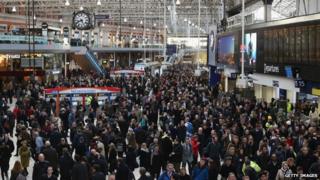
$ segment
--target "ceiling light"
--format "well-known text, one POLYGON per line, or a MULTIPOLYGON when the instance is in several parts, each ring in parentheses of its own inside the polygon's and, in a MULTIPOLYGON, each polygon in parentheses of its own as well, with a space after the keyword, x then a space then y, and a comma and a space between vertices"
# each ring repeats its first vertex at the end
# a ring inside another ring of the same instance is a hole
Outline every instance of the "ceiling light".
POLYGON ((141 26, 143 23, 142 19, 140 22, 141 26))
POLYGON ((127 22, 127 18, 124 18, 124 22, 127 22))
POLYGON ((145 29, 148 31, 149 31, 149 28, 145 29))
POLYGON ((33 19, 36 20, 36 15, 34 15, 33 19))
POLYGON ((187 19, 185 17, 184 22, 187 22, 187 19))
POLYGON ((177 0, 176 3, 176 5, 180 5, 181 4, 180 0, 177 0))
POLYGON ((98 0, 97 3, 98 6, 102 5, 101 4, 101 0, 98 0))
POLYGON ((162 30, 158 30, 159 34, 161 31, 162 30))
POLYGON ((79 10, 80 9, 81 12, 84 8, 83 7, 83 6, 80 6, 79 10))
POLYGON ((69 6, 70 5, 69 0, 66 0, 65 5, 65 6, 69 6))
POLYGON ((191 23, 190 19, 188 22, 189 26, 191 23))
POLYGON ((106 24, 102 23, 102 27, 105 27, 105 25, 106 24))
POLYGON ((12 12, 16 12, 16 7, 14 6, 13 5, 12 12))
POLYGON ((156 27, 156 23, 155 22, 153 26, 156 27))
POLYGON ((59 21, 60 21, 61 24, 63 21, 63 19, 61 17, 59 21))
POLYGON ((133 27, 133 30, 136 30, 136 27, 133 27))
POLYGON ((166 26, 165 24, 165 28, 168 28, 167 24, 166 26))

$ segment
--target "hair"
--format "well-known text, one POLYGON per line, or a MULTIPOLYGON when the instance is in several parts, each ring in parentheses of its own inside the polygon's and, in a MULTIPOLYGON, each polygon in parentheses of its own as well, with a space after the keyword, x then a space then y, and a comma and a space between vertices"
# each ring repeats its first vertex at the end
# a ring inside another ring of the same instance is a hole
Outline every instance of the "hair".
POLYGON ((17 162, 16 160, 12 169, 13 172, 17 172, 17 173, 22 171, 22 167, 21 162, 17 160, 17 162))
POLYGON ((146 169, 143 167, 141 167, 139 171, 141 175, 141 176, 146 174, 146 169))

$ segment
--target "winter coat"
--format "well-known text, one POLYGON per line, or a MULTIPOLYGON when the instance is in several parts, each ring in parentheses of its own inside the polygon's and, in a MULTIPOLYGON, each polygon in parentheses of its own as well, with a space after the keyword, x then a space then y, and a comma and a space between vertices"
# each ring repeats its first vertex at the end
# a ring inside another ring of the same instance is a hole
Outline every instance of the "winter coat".
POLYGON ((192 178, 194 180, 208 180, 208 168, 206 167, 202 168, 198 167, 195 167, 194 171, 193 169, 192 178))
POLYGON ((191 144, 182 144, 183 149, 182 158, 182 162, 191 162, 193 161, 193 157, 192 148, 191 144))
POLYGON ((22 167, 27 168, 29 165, 30 158, 31 156, 31 152, 29 148, 30 147, 23 146, 21 147, 20 147, 19 151, 20 159, 22 166, 22 167))

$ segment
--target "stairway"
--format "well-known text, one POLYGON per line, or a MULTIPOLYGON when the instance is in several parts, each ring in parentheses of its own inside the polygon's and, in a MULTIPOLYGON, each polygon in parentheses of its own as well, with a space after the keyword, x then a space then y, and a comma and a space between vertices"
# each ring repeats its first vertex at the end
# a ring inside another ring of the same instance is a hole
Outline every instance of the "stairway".
POLYGON ((90 50, 84 49, 86 50, 82 49, 79 53, 74 54, 73 60, 74 58, 74 60, 82 69, 83 70, 87 72, 92 72, 92 71, 96 72, 101 75, 106 75, 106 71, 99 63, 97 59, 90 50))

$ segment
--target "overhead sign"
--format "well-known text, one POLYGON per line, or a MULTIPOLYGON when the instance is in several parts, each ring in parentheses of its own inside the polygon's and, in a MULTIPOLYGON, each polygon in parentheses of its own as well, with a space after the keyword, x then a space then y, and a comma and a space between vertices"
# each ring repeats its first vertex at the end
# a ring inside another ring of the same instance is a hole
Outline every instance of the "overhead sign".
POLYGON ((303 80, 295 80, 295 87, 300 88, 306 87, 305 86, 305 81, 303 80))
POLYGON ((273 80, 273 87, 279 87, 279 81, 273 80))
POLYGON ((21 64, 20 64, 22 68, 37 67, 42 68, 44 64, 44 59, 43 57, 37 58, 39 57, 33 59, 33 58, 28 59, 30 58, 21 58, 21 64), (35 66, 34 64, 35 61, 35 66))
POLYGON ((279 73, 280 71, 280 70, 279 66, 269 65, 264 64, 264 73, 279 73))
POLYGON ((95 15, 95 19, 98 20, 106 20, 110 19, 110 15, 105 15, 99 14, 101 15, 95 15))
POLYGON ((45 94, 98 94, 115 93, 120 93, 121 89, 116 87, 99 87, 95 88, 89 87, 69 88, 61 87, 57 87, 59 88, 52 88, 46 89, 44 90, 45 94))

